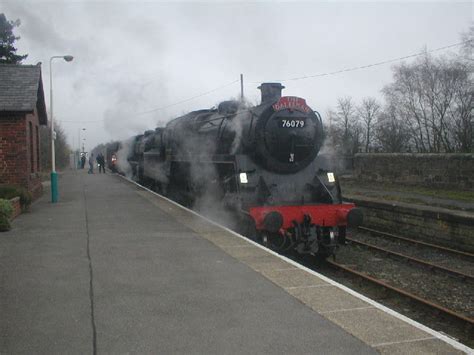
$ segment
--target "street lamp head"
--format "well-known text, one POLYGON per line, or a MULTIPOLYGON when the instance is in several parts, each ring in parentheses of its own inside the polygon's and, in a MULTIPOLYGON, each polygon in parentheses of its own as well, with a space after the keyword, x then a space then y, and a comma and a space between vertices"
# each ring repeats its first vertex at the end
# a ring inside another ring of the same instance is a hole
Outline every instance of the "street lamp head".
POLYGON ((68 62, 71 62, 74 58, 74 57, 70 55, 67 55, 63 56, 64 60, 68 62))

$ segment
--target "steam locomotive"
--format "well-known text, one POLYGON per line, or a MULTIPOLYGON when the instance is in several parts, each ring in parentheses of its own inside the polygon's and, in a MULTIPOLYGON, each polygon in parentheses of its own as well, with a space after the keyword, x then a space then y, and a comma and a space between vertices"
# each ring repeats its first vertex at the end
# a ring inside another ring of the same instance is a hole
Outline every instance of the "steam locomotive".
POLYGON ((193 207, 200 199, 211 197, 216 209, 224 208, 238 218, 239 231, 279 251, 291 250, 303 254, 307 253, 326 257, 335 253, 338 245, 345 242, 346 227, 361 224, 362 214, 353 204, 343 203, 339 183, 334 173, 323 168, 316 158, 323 142, 323 125, 319 113, 311 109, 303 98, 280 95, 284 87, 279 83, 263 83, 259 88, 261 92, 261 105, 249 107, 238 101, 224 101, 216 108, 194 111, 170 121, 167 125, 134 137, 126 143, 114 143, 107 146, 107 159, 110 168, 117 170, 117 156, 125 156, 134 179, 181 203, 193 207))

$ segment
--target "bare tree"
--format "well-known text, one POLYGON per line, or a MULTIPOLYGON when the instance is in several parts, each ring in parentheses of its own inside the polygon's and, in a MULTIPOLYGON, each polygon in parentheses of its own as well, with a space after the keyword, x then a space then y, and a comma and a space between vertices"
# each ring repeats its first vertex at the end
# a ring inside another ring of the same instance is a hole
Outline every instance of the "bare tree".
MULTIPOLYGON (((450 59, 445 57, 433 58, 427 54, 412 64, 402 64, 394 67, 394 82, 383 89, 388 106, 394 107, 396 117, 403 117, 410 132, 411 143, 418 152, 452 152, 460 149, 459 137, 469 136, 469 126, 472 130, 472 119, 470 110, 473 90, 472 71, 469 66, 456 59, 450 59)), ((472 132, 470 141, 461 144, 464 148, 472 146, 472 132)))
POLYGON ((393 67, 393 82, 382 89, 385 101, 383 112, 380 104, 373 98, 365 98, 357 108, 350 97, 338 98, 336 109, 328 112, 329 122, 328 139, 333 142, 332 147, 344 154, 353 154, 361 149, 363 139, 366 152, 370 151, 372 142, 376 139, 382 150, 389 152, 411 151, 422 152, 474 152, 474 123, 472 113, 474 102, 474 61, 472 57, 474 50, 474 25, 462 35, 463 44, 459 54, 452 54, 442 57, 433 57, 426 53, 410 64, 402 63, 393 67))
POLYGON ((357 107, 357 112, 362 122, 364 131, 365 145, 365 152, 369 152, 372 139, 372 129, 380 110, 380 105, 375 98, 368 97, 363 99, 361 105, 357 107))
MULTIPOLYGON (((63 130, 59 123, 56 120, 55 125, 56 138, 55 141, 55 149, 56 163, 57 167, 61 169, 67 167, 69 163, 69 155, 71 151, 70 147, 67 143, 66 135, 63 130)), ((40 151, 41 163, 42 171, 47 171, 51 169, 51 132, 49 126, 40 126, 40 151)))
POLYGON ((343 146, 348 147, 351 135, 351 128, 353 124, 354 116, 355 112, 355 108, 351 97, 347 97, 343 98, 339 98, 338 100, 336 116, 336 122, 342 131, 342 142, 343 146))
POLYGON ((336 111, 329 111, 328 115, 330 122, 330 126, 328 136, 332 141, 335 148, 343 154, 353 154, 358 152, 361 144, 362 130, 356 114, 356 109, 351 97, 338 98, 336 111))
POLYGON ((393 153, 402 152, 409 150, 409 145, 407 144, 410 136, 410 133, 405 121, 397 116, 397 109, 392 106, 384 108, 377 117, 376 123, 374 126, 375 136, 380 147, 383 152, 393 153))
POLYGON ((473 61, 474 47, 474 25, 473 25, 471 26, 470 26, 469 30, 461 34, 461 38, 463 43, 463 45, 461 49, 461 56, 465 59, 473 61))
POLYGON ((462 79, 458 81, 458 84, 455 89, 455 95, 454 99, 455 105, 455 109, 449 111, 451 119, 454 137, 456 138, 456 150, 463 152, 474 152, 474 123, 472 115, 472 108, 474 105, 474 91, 473 84, 474 62, 474 24, 468 30, 460 35, 464 43, 461 49, 459 59, 456 64, 459 70, 458 74, 462 75, 462 79))
POLYGON ((454 61, 451 65, 451 76, 453 80, 453 96, 452 103, 447 111, 447 127, 451 135, 453 142, 453 150, 461 152, 474 152, 474 122, 472 114, 472 108, 474 104, 473 69, 473 64, 462 61, 454 61))

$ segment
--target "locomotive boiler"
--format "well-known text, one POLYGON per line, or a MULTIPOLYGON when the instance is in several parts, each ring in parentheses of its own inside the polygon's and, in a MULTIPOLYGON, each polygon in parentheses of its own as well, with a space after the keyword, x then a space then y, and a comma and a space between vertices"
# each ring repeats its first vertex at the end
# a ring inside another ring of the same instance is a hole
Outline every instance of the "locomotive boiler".
POLYGON ((260 87, 262 100, 260 105, 249 107, 238 101, 224 101, 216 108, 194 111, 170 121, 167 125, 134 138, 132 152, 129 157, 137 179, 181 203, 192 206, 201 198, 212 196, 216 209, 225 208, 237 216, 240 231, 279 251, 288 250, 326 256, 333 254, 339 243, 344 243, 347 226, 361 224, 362 214, 354 205, 342 202, 340 187, 336 176, 333 172, 325 170, 317 163, 316 158, 323 142, 323 126, 319 113, 311 109, 303 98, 280 95, 284 87, 278 83, 263 83, 260 87))

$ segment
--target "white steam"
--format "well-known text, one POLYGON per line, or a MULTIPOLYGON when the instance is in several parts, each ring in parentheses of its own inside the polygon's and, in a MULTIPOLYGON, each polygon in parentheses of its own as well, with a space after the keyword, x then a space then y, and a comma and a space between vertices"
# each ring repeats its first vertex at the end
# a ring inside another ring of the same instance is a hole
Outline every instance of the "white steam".
POLYGON ((127 178, 132 178, 133 176, 132 166, 130 164, 128 160, 129 157, 133 148, 133 143, 134 137, 128 139, 121 142, 120 147, 116 154, 117 158, 117 164, 118 170, 124 173, 127 178))

